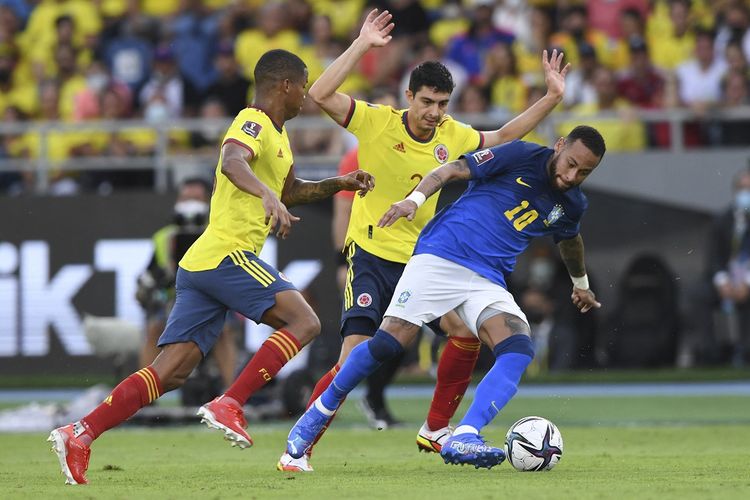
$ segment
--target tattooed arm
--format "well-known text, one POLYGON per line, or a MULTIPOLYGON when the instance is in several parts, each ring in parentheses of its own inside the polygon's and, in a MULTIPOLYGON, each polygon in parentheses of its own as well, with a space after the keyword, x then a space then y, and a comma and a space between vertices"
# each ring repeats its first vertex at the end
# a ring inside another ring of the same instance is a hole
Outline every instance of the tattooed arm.
POLYGON ((402 217, 406 217, 409 221, 413 220, 417 210, 425 200, 437 192, 445 185, 456 180, 468 180, 472 176, 467 161, 462 158, 441 166, 433 170, 424 178, 420 182, 414 190, 407 198, 391 205, 390 209, 386 212, 378 223, 378 227, 386 227, 390 226, 402 217))
POLYGON ((598 308, 602 306, 595 298, 595 294, 589 289, 584 260, 584 246, 582 238, 580 234, 573 238, 558 242, 558 248, 563 261, 574 284, 571 298, 574 304, 583 314, 592 308, 598 308))
POLYGON ((324 179, 320 181, 308 181, 296 178, 293 165, 286 180, 282 195, 281 200, 287 207, 314 202, 328 198, 340 191, 359 191, 361 197, 369 191, 374 188, 374 177, 362 170, 357 170, 341 176, 324 179))

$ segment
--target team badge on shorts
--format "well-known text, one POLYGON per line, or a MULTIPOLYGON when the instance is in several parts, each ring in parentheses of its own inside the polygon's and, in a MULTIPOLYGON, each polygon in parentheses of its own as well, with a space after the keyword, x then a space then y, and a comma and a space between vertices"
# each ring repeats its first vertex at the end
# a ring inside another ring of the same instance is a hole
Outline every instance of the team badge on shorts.
POLYGON ((434 155, 437 160, 442 164, 448 160, 449 154, 447 147, 443 144, 438 144, 434 149, 434 155))
POLYGON ((287 282, 291 283, 291 281, 284 273, 280 272, 278 274, 281 279, 287 282))
POLYGON ((405 304, 409 299, 411 295, 410 291, 405 291, 400 294, 398 300, 397 298, 397 303, 400 304, 405 304))
POLYGON ((550 212, 547 217, 543 222, 545 226, 549 226, 553 224, 560 219, 564 213, 563 207, 559 204, 556 204, 550 212))
POLYGON ((358 296, 357 301, 357 305, 361 307, 367 307, 371 305, 372 303, 372 296, 368 293, 363 293, 358 296))

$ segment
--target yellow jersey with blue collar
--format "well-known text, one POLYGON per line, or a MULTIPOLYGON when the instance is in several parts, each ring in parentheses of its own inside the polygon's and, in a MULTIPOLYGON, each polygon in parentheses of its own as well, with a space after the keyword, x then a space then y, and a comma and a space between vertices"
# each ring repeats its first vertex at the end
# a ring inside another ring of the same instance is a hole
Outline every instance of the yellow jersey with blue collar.
POLYGON ((355 196, 346 238, 347 244, 353 241, 364 250, 383 259, 394 262, 405 263, 409 260, 421 230, 434 215, 436 210, 438 193, 430 197, 417 212, 413 222, 402 218, 390 227, 378 228, 377 223, 392 204, 405 198, 431 170, 464 154, 482 148, 484 140, 480 132, 445 115, 429 138, 423 140, 416 137, 409 128, 407 118, 409 110, 397 110, 387 105, 376 105, 352 99, 351 107, 344 123, 345 127, 356 136, 359 142, 358 167, 375 176, 375 189, 362 198, 355 196))
MULTIPOLYGON (((271 229, 270 224, 265 224, 265 211, 260 198, 240 190, 221 172, 221 154, 215 172, 215 185, 211 200, 209 222, 204 232, 188 250, 178 265, 189 271, 200 271, 216 268, 228 254, 236 250, 246 250, 258 255, 271 229)), ((248 149, 253 155, 249 166, 258 179, 280 197, 286 180, 293 163, 292 153, 286 130, 274 123, 268 115, 258 108, 248 107, 237 115, 224 137, 222 144, 233 143, 248 149)))

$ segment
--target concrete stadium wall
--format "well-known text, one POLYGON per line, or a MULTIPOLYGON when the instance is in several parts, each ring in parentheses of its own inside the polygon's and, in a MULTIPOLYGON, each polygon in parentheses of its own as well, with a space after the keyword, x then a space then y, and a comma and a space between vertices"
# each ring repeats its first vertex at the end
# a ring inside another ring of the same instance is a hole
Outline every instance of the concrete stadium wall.
MULTIPOLYGON (((750 144, 748 148, 716 151, 686 151, 681 153, 659 152, 647 152, 636 154, 607 154, 603 162, 585 183, 588 190, 594 189, 631 197, 641 200, 655 202, 695 211, 717 212, 725 208, 731 196, 731 186, 733 174, 750 165, 750 144)), ((748 142, 750 143, 750 130, 748 130, 748 142)))

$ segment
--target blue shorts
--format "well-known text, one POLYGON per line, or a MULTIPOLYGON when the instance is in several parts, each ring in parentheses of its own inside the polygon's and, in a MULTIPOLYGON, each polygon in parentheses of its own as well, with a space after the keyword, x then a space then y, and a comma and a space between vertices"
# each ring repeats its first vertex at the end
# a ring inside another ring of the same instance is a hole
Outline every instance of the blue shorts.
POLYGON ((178 267, 176 279, 176 298, 164 331, 156 344, 160 347, 171 343, 193 342, 197 344, 204 356, 211 350, 223 328, 227 310, 233 310, 254 321, 259 323, 264 313, 276 304, 275 295, 281 291, 297 289, 275 269, 250 252, 235 251, 224 259, 216 269, 193 272, 178 267))
MULTIPOLYGON (((367 252, 352 242, 345 248, 348 266, 344 295, 340 334, 344 337, 354 334, 374 336, 390 303, 397 284, 405 268, 405 264, 386 260, 367 252)), ((439 327, 439 318, 427 324, 436 334, 445 335, 444 331, 439 327)))

